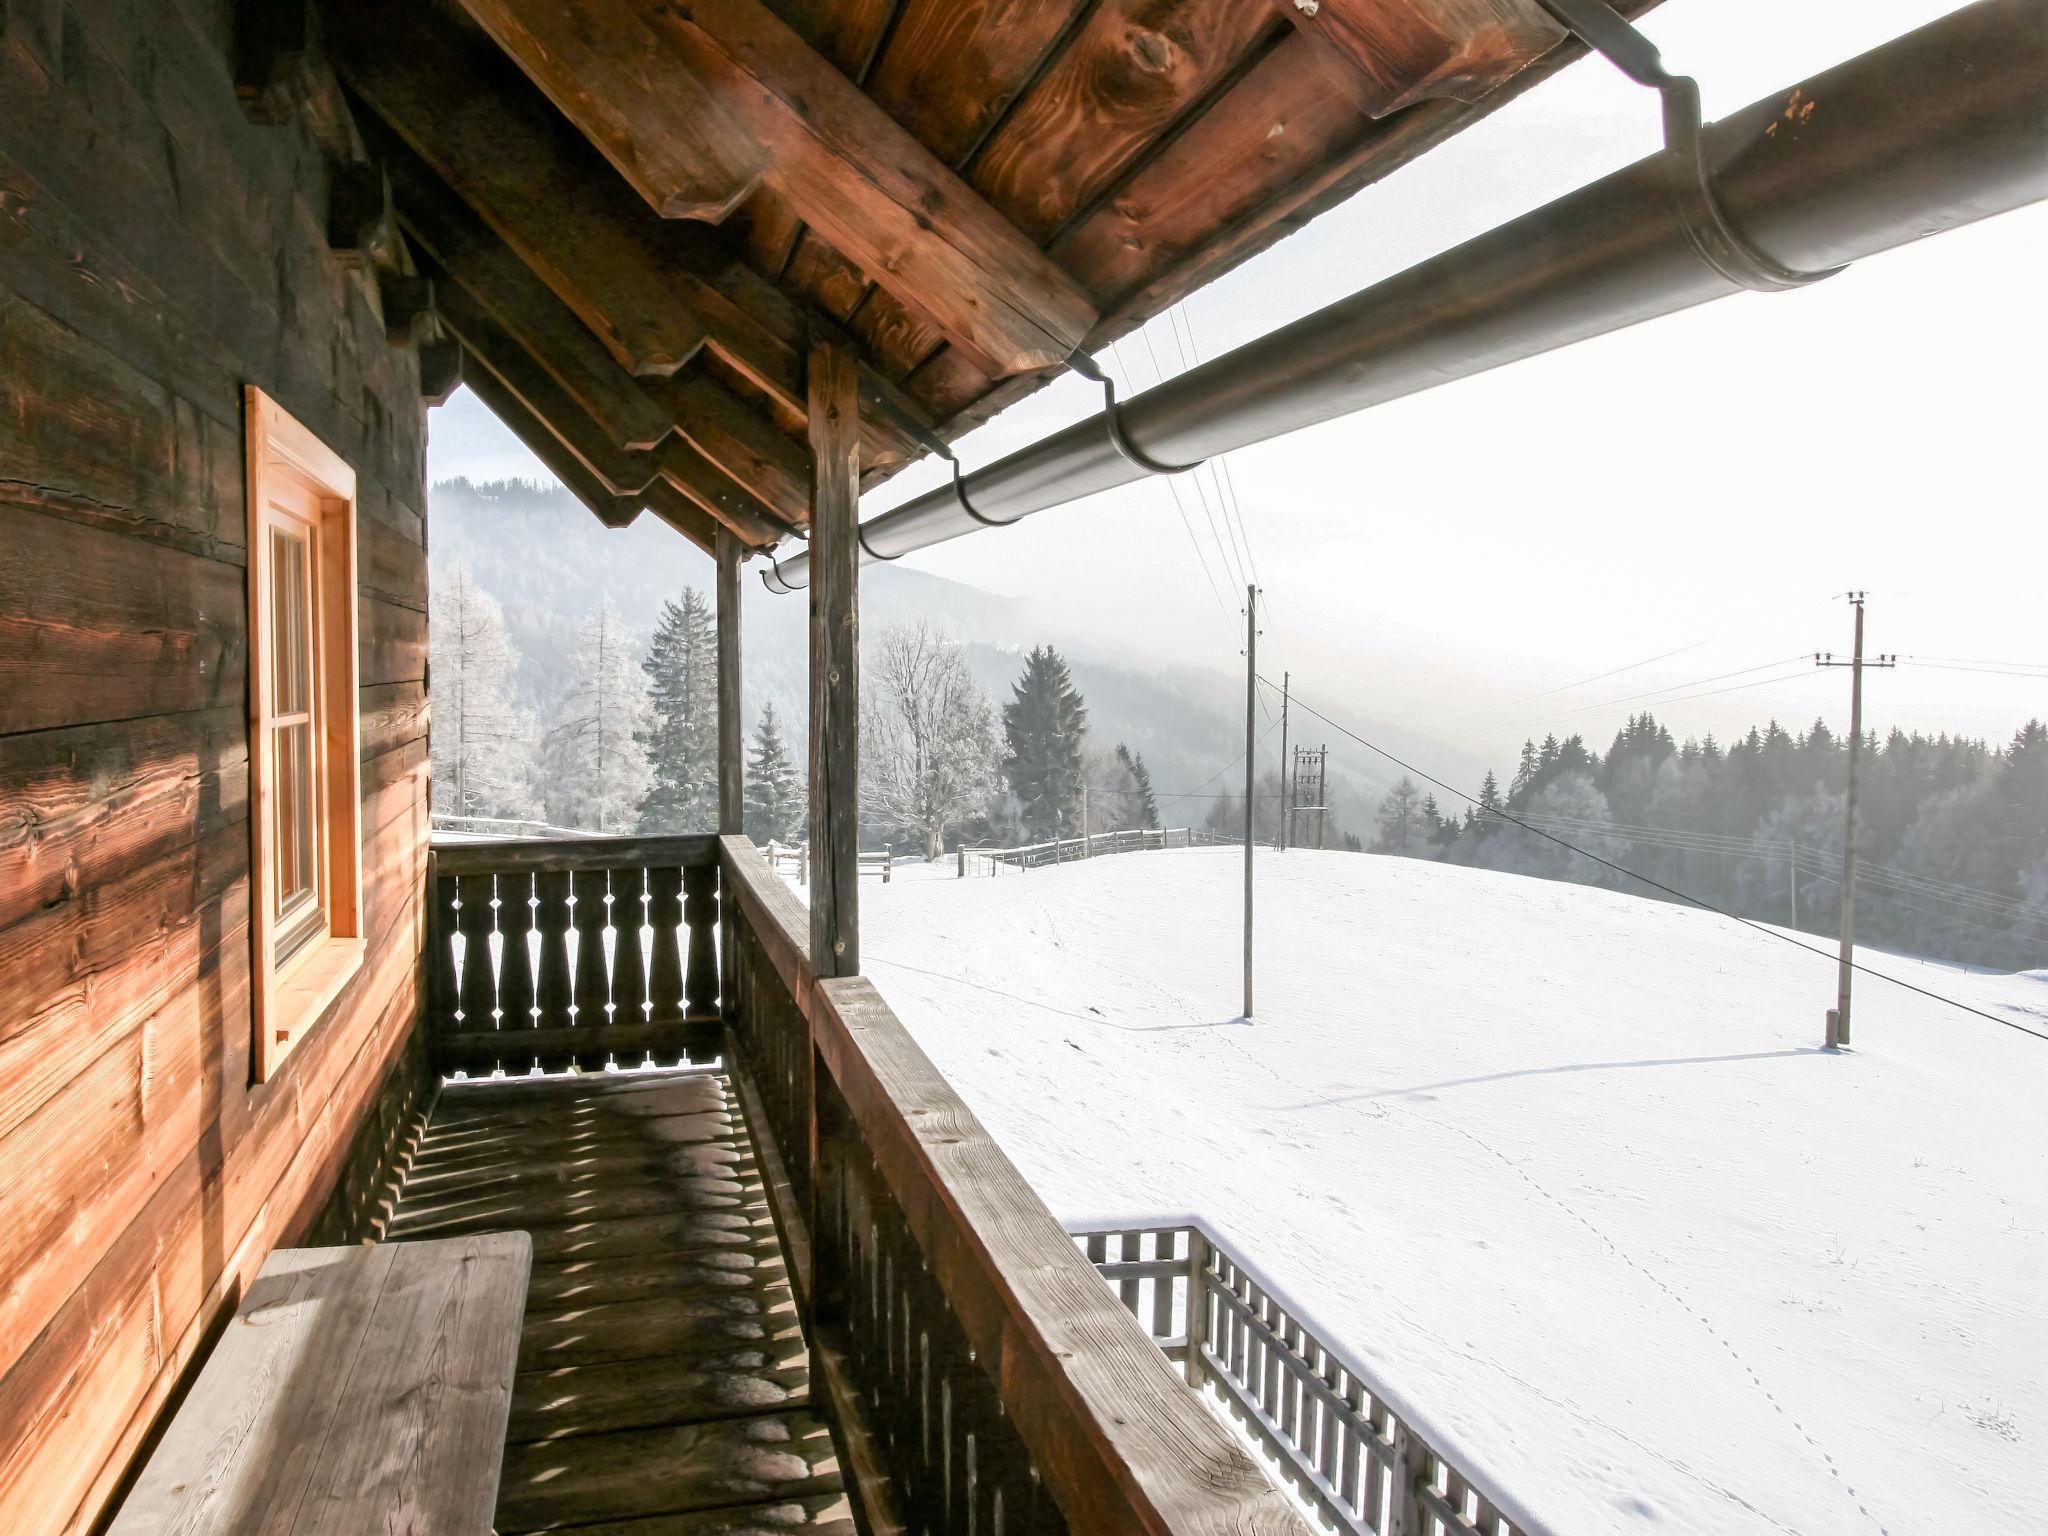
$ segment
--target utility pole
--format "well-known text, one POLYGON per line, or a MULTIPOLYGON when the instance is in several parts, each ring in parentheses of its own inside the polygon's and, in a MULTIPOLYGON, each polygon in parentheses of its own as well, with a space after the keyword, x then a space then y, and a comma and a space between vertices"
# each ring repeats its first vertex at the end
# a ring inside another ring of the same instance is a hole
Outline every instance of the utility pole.
POLYGON ((1288 753, 1288 713, 1291 690, 1291 673, 1283 671, 1283 704, 1281 725, 1282 735, 1280 758, 1282 776, 1279 829, 1277 847, 1284 852, 1292 842, 1291 833, 1293 770, 1288 753))
POLYGON ((1081 788, 1081 829, 1082 855, 1084 859, 1091 855, 1092 847, 1090 839, 1089 798, 1090 787, 1084 778, 1081 788))
POLYGON ((1788 841, 1787 845, 1788 876, 1790 900, 1789 926, 1796 930, 1798 926, 1798 881, 1797 860, 1798 844, 1794 841, 1788 841))
POLYGON ((1317 850, 1326 850, 1327 804, 1327 744, 1325 743, 1318 751, 1317 798, 1317 850))
POLYGON ((1253 1016, 1254 850, 1256 765, 1255 761, 1257 688, 1256 648, 1257 630, 1256 609, 1257 587, 1248 583, 1246 610, 1246 661, 1247 695, 1245 734, 1244 877, 1243 904, 1243 1017, 1249 1022, 1253 1016))
POLYGON ((1814 655, 1817 667, 1848 667, 1852 674, 1851 724, 1848 744, 1841 912, 1841 929, 1837 1005, 1828 1015, 1825 1043, 1830 1048, 1848 1044, 1851 1037, 1851 997, 1854 966, 1853 951, 1858 795, 1857 771, 1862 739, 1862 692, 1864 668, 1895 666, 1895 654, 1866 659, 1863 652, 1866 591, 1856 590, 1846 595, 1854 610, 1853 650, 1850 661, 1837 661, 1831 652, 1814 655))

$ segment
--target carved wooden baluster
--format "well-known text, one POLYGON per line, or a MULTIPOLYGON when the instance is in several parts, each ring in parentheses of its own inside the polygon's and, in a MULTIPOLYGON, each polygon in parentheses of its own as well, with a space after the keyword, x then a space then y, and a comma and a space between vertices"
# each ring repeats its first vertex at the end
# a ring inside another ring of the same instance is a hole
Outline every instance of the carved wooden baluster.
POLYGON ((458 930, 465 939, 458 998, 462 1014, 461 1031, 471 1040, 465 1043, 462 1058, 450 1064, 475 1076, 488 1074, 497 1066, 496 1048, 486 1045, 480 1050, 473 1038, 494 1031, 495 988, 489 942, 495 919, 492 903, 494 880, 490 874, 460 876, 458 930))
POLYGON ((715 938, 718 911, 716 866, 700 865, 684 870, 684 915, 689 927, 688 963, 685 975, 686 1023, 691 1026, 692 1056, 703 1048, 709 1056, 717 1051, 716 1031, 720 1018, 718 1003, 718 975, 715 938))
POLYGON ((458 984, 454 960, 453 936, 457 930, 456 909, 458 882, 455 876, 437 876, 433 881, 430 897, 433 904, 430 930, 432 941, 429 955, 428 998, 430 1028, 436 1035, 454 1031, 453 1014, 458 1005, 458 984))
POLYGON ((648 971, 648 1000, 651 1005, 651 1022, 657 1025, 680 1024, 683 1020, 683 980, 679 931, 683 920, 682 902, 683 872, 680 868, 656 868, 646 871, 648 894, 648 921, 653 929, 648 971))
MULTIPOLYGON (((606 904, 607 878, 604 870, 581 870, 572 875, 573 908, 571 921, 575 932, 574 1000, 576 1008, 575 1029, 593 1041, 599 1040, 608 1021, 609 981, 604 951, 604 931, 610 921, 606 904)), ((602 1070, 607 1054, 602 1045, 578 1043, 574 1059, 580 1071, 602 1070)))
MULTIPOLYGON (((613 1024, 639 1028, 645 1021, 648 977, 642 930, 645 920, 644 873, 638 866, 611 870, 611 922, 615 935, 612 968, 613 1024)), ((648 1054, 638 1046, 615 1050, 614 1057, 620 1067, 640 1066, 648 1054)))
POLYGON ((525 872, 502 874, 498 877, 498 931, 503 937, 498 980, 498 1001, 502 1039, 501 1058, 508 1073, 523 1074, 531 1070, 535 1059, 527 1037, 534 1025, 535 983, 529 937, 534 927, 534 912, 531 902, 533 877, 525 872))
MULTIPOLYGON (((570 1009, 572 996, 568 949, 570 876, 564 871, 542 871, 534 876, 534 926, 541 936, 535 995, 538 1027, 545 1030, 565 1029, 571 1024, 570 1009)), ((568 1066, 568 1056, 560 1051, 538 1054, 543 1069, 556 1072, 568 1066)))

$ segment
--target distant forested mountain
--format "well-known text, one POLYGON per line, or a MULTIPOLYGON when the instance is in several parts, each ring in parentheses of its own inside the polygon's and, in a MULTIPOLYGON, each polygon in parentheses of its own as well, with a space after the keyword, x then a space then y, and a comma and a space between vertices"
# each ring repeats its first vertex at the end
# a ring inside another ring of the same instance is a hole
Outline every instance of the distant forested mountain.
MULTIPOLYGON (((477 588, 500 604, 514 657, 511 688, 528 714, 545 723, 572 685, 570 669, 585 618, 604 596, 645 645, 666 603, 691 586, 709 595, 715 575, 710 561, 667 527, 646 516, 623 530, 606 530, 557 486, 516 480, 478 483, 456 478, 431 488, 431 573, 438 583, 463 564, 477 588)), ((972 676, 1000 708, 1034 644, 1059 645, 1088 704, 1094 741, 1105 752, 1121 742, 1146 759, 1166 823, 1201 825, 1222 795, 1242 788, 1243 702, 1242 679, 1194 667, 1146 672, 1068 648, 1067 637, 1035 620, 1023 603, 898 565, 873 563, 862 570, 863 633, 922 618, 963 643, 972 676)), ((801 763, 807 706, 807 615, 802 597, 774 597, 762 588, 750 563, 744 588, 743 715, 751 735, 766 704, 773 702, 792 752, 801 763)), ((1342 826, 1362 824, 1389 777, 1361 751, 1352 759, 1333 752, 1333 804, 1342 826)), ((1278 728, 1261 741, 1262 768, 1278 763, 1278 728)))
MULTIPOLYGON (((1421 785, 1403 780, 1381 800, 1373 849, 1651 894, 1658 892, 1606 865, 1616 865, 1743 916, 1832 935, 1840 928, 1848 743, 1820 720, 1795 735, 1775 721, 1725 745, 1711 737, 1681 742, 1647 712, 1628 721, 1602 755, 1577 736, 1526 743, 1505 791, 1489 773, 1478 806, 1442 805, 1421 785)), ((2048 726, 2030 720, 2003 746, 1949 735, 1867 734, 1859 762, 1857 933, 1859 942, 2006 969, 2048 967, 2048 726)))

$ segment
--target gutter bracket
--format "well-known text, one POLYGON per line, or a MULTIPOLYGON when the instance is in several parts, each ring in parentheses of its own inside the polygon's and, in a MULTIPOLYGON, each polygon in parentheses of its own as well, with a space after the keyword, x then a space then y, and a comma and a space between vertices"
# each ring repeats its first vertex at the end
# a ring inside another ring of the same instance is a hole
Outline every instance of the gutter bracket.
POLYGON ((1693 78, 1669 72, 1652 41, 1604 0, 1537 0, 1544 10, 1632 81, 1659 91, 1663 103, 1664 156, 1670 171, 1671 190, 1690 244, 1707 265, 1733 284, 1752 291, 1773 292, 1806 286, 1836 274, 1841 267, 1809 272, 1786 267, 1753 244, 1730 223, 1715 192, 1705 161, 1699 87, 1693 78))
POLYGON ((1068 358, 1068 366, 1077 374, 1101 385, 1105 394, 1104 418, 1108 439, 1120 456, 1147 474, 1165 476, 1181 475, 1199 467, 1203 459, 1180 465, 1171 465, 1151 457, 1133 443, 1124 426, 1114 383, 1089 354, 1077 351, 1068 358))
MULTIPOLYGON (((893 399, 878 390, 868 395, 870 402, 927 450, 947 460, 951 467, 953 495, 960 508, 970 519, 985 527, 1005 527, 1021 519, 995 519, 982 514, 973 504, 968 495, 959 458, 950 445, 933 430, 901 408, 893 399)), ((864 530, 861 535, 861 547, 876 559, 887 560, 901 557, 880 555, 867 545, 864 530)))

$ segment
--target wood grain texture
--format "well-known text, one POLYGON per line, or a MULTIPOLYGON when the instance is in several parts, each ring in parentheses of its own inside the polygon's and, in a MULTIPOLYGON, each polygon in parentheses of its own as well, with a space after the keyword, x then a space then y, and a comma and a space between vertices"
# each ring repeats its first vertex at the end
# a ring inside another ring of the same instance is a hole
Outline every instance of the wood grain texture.
POLYGON ((932 316, 952 337, 1007 373, 1063 359, 1078 345, 1097 315, 1086 294, 960 179, 758 0, 698 0, 688 8, 649 12, 621 0, 579 0, 571 7, 530 0, 462 0, 466 7, 592 140, 661 208, 690 197, 705 142, 736 127, 758 146, 766 178, 806 222, 855 265, 932 316), (642 61, 638 71, 617 68, 626 59, 642 61), (659 180, 669 167, 678 170, 674 184, 659 180))
POLYGON ((1132 164, 1163 129, 1217 84, 1277 22, 1269 10, 1231 0, 1106 0, 980 152, 969 178, 991 203, 1037 240, 1049 240, 1082 208, 1132 164))
POLYGON ((412 938, 425 833, 424 714, 423 426, 415 359, 389 347, 370 289, 328 245, 329 115, 254 131, 237 108, 223 7, 78 0, 59 8, 10 5, 0 44, 0 546, 0 790, 1 1156, 14 1219, 0 1275, 0 1510, 22 1536, 91 1527, 200 1343, 278 1239, 322 1204, 414 1019, 412 938), (250 1088, 246 656, 242 384, 254 381, 348 458, 359 484, 365 901, 386 947, 269 1086, 250 1088))
POLYGON ((809 716, 811 863, 810 947, 820 974, 857 974, 859 967, 858 918, 858 591, 860 556, 857 533, 859 487, 858 378, 851 359, 837 347, 823 342, 812 349, 809 366, 811 451, 815 477, 811 515, 812 576, 809 585, 809 716))
POLYGON ((251 1536, 338 1536, 382 1527, 444 1533, 487 1532, 495 1503, 496 1455, 508 1416, 530 1247, 522 1233, 504 1233, 449 1242, 277 1251, 265 1265, 110 1528, 112 1536, 217 1532, 251 1536))
POLYGON ((1288 0, 1273 0, 1276 9, 1306 34, 1331 50, 1353 70, 1361 87, 1360 106, 1376 118, 1429 97, 1448 97, 1466 102, 1477 101, 1565 38, 1565 28, 1532 0, 1322 0, 1312 13, 1288 0))

